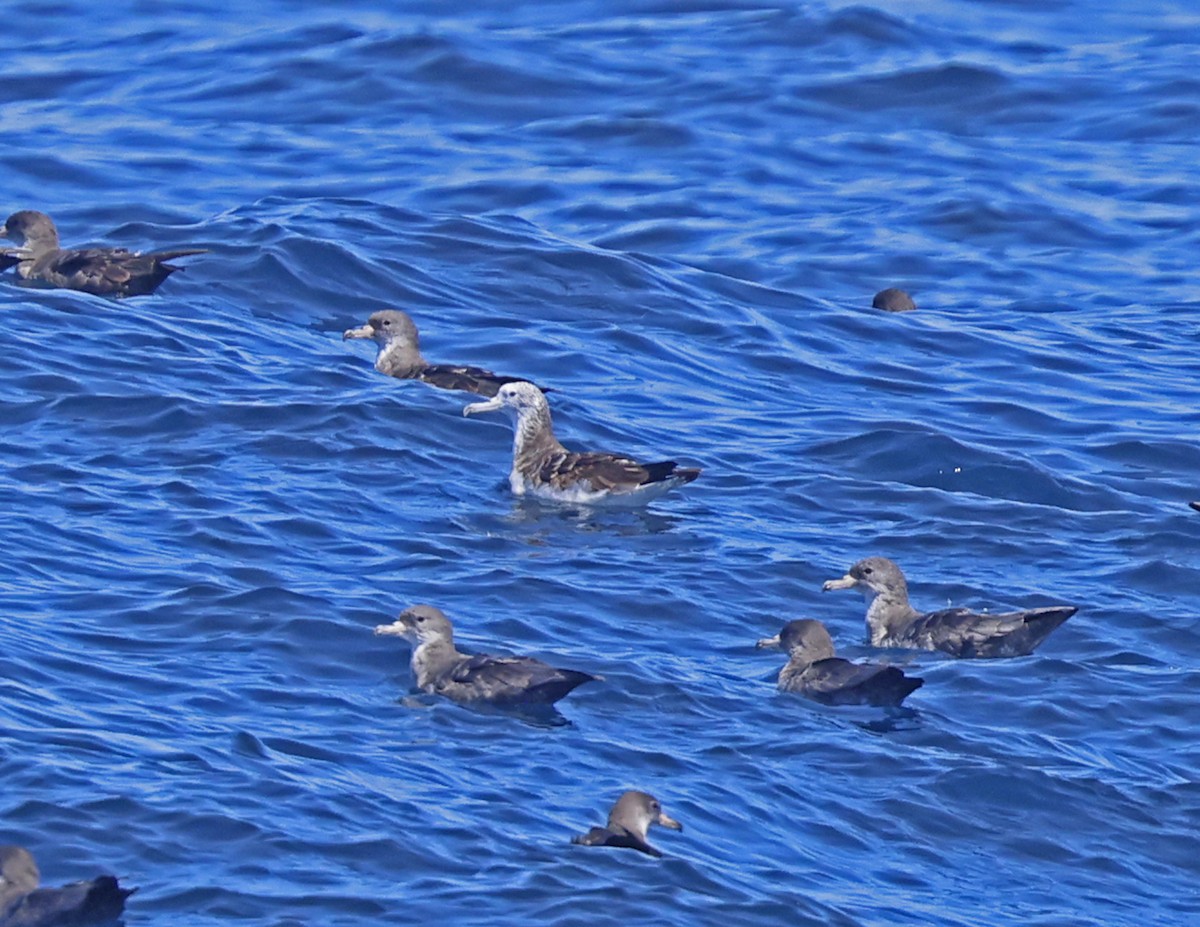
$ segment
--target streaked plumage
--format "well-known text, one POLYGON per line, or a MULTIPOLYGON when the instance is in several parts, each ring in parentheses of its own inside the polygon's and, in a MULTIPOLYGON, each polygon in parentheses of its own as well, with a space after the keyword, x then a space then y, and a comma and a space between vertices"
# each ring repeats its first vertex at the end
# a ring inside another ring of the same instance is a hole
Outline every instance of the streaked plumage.
POLYGON ((106 296, 130 296, 151 294, 172 272, 182 269, 164 262, 176 258, 206 253, 208 249, 180 249, 146 253, 134 252, 121 248, 64 249, 59 247, 58 232, 51 219, 43 213, 31 210, 21 210, 9 216, 0 234, 14 242, 17 247, 3 249, 1 270, 15 266, 21 279, 54 287, 71 289, 106 296))
POLYGON ((857 664, 835 656, 834 643, 822 622, 809 619, 789 621, 776 636, 758 641, 758 647, 781 647, 789 656, 789 661, 780 671, 777 684, 780 691, 796 693, 827 705, 851 705, 896 706, 923 684, 923 678, 907 677, 899 667, 867 663, 857 664))
POLYGON ((1019 656, 1029 654, 1055 629, 1078 611, 1075 606, 1053 606, 999 614, 978 614, 960 606, 927 613, 920 613, 910 605, 905 577, 894 561, 881 557, 870 557, 855 563, 844 577, 823 583, 823 590, 860 588, 868 603, 866 618, 870 642, 878 647, 902 647, 940 651, 962 658, 1019 656))
POLYGON ((135 890, 121 888, 114 876, 102 876, 56 888, 39 888, 40 874, 32 855, 24 848, 10 845, 0 847, 0 927, 88 927, 112 923, 121 916, 126 900, 135 890))
POLYGON ((603 502, 643 504, 675 487, 691 482, 699 476, 700 469, 680 468, 675 461, 643 463, 621 455, 603 452, 570 452, 555 438, 548 401, 537 387, 526 382, 504 384, 491 401, 467 405, 464 416, 503 409, 514 419, 513 465, 510 474, 510 486, 516 495, 533 494, 558 501, 593 504, 603 502))
POLYGON ((372 314, 364 325, 344 331, 343 340, 362 339, 373 339, 378 347, 375 369, 394 378, 419 380, 441 389, 463 391, 492 397, 504 383, 518 382, 521 378, 497 375, 484 368, 466 365, 429 364, 420 353, 418 332, 414 322, 407 314, 399 310, 384 310, 372 314))
POLYGON ((606 846, 631 848, 655 857, 661 857, 662 853, 646 841, 650 825, 656 824, 678 831, 684 830, 682 824, 664 813, 658 800, 645 792, 631 790, 622 794, 610 811, 605 827, 593 827, 585 834, 572 838, 572 843, 591 846, 606 846))
POLYGON ((411 660, 411 667, 417 687, 426 692, 442 695, 459 702, 486 702, 496 704, 552 704, 580 685, 601 678, 583 672, 556 668, 532 657, 520 656, 464 655, 455 648, 451 622, 440 609, 425 604, 407 608, 392 624, 376 626, 375 634, 402 636, 414 644, 411 660))

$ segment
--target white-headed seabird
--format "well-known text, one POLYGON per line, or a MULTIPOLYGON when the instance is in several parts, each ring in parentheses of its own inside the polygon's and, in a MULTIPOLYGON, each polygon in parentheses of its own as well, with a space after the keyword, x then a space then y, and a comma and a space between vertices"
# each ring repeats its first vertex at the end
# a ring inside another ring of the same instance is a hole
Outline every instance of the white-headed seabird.
POLYGON ((880 647, 900 647, 941 651, 956 657, 1009 657, 1029 654, 1054 630, 1079 610, 1073 606, 1053 606, 999 614, 978 614, 960 606, 927 613, 920 613, 909 604, 906 580, 900 568, 891 560, 881 557, 870 557, 855 563, 844 577, 823 583, 823 591, 859 588, 867 600, 866 620, 871 644, 880 647))
POLYGON ((572 843, 591 846, 607 846, 631 848, 655 857, 661 857, 662 853, 647 842, 647 834, 650 826, 655 824, 679 831, 683 831, 683 825, 663 812, 660 802, 648 793, 630 790, 623 793, 613 806, 605 827, 593 827, 585 834, 572 838, 572 843))
POLYGON ((522 656, 464 655, 455 648, 451 622, 440 609, 427 605, 416 605, 404 610, 392 624, 376 626, 374 634, 402 636, 414 644, 410 665, 418 688, 429 693, 442 695, 459 702, 481 702, 503 705, 549 705, 565 696, 578 686, 602 678, 587 673, 553 667, 532 657, 522 656))
POLYGON ((906 676, 898 667, 867 663, 857 664, 835 656, 835 647, 827 630, 821 622, 809 618, 788 622, 776 636, 758 641, 758 647, 781 647, 789 654, 789 662, 779 671, 778 690, 799 694, 826 705, 866 705, 883 707, 900 705, 906 697, 922 685, 924 679, 906 676))
POLYGON ((0 927, 87 927, 112 923, 122 915, 126 899, 137 890, 121 888, 116 877, 106 875, 56 888, 39 888, 40 874, 32 855, 24 847, 0 845, 0 927))
POLYGON ((569 452, 555 437, 548 403, 542 391, 528 381, 504 384, 490 401, 471 404, 464 408, 464 415, 500 410, 508 412, 514 419, 513 463, 509 478, 512 491, 518 495, 531 494, 561 502, 592 504, 606 502, 642 505, 673 488, 694 481, 702 470, 695 468, 681 468, 672 460, 650 463, 640 463, 628 457, 604 452, 569 452))
POLYGON ((21 279, 54 287, 72 289, 103 296, 130 296, 151 294, 172 272, 182 269, 164 262, 175 258, 206 253, 208 249, 181 249, 146 253, 134 252, 121 248, 61 249, 56 226, 46 214, 32 210, 21 210, 10 215, 0 231, 0 235, 15 242, 18 247, 3 249, 0 270, 15 266, 21 279))
POLYGON ((363 326, 344 331, 343 340, 372 339, 379 346, 374 368, 384 374, 400 379, 416 379, 441 389, 463 391, 492 397, 504 383, 518 382, 521 378, 497 375, 481 367, 428 363, 420 352, 417 328, 411 318, 402 311, 393 309, 374 312, 363 326))

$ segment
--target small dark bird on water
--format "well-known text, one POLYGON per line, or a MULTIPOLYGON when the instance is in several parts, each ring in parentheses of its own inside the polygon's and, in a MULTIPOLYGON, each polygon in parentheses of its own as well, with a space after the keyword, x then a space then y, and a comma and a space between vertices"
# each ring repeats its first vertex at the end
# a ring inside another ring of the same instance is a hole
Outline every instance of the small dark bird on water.
POLYGON ((384 374, 400 379, 416 379, 441 389, 465 391, 489 397, 495 396, 500 387, 506 383, 517 382, 524 378, 498 375, 484 368, 467 365, 431 364, 421 355, 417 328, 412 319, 404 311, 392 309, 374 312, 364 325, 344 331, 343 340, 371 339, 379 346, 374 368, 384 374))
POLYGON ((402 636, 414 644, 410 663, 417 687, 426 692, 441 695, 459 702, 517 706, 538 704, 549 705, 564 697, 578 686, 601 678, 584 672, 556 668, 532 657, 520 656, 467 655, 456 650, 451 622, 440 609, 427 605, 415 605, 403 611, 393 624, 376 626, 374 634, 402 636))
POLYGON ((121 248, 64 249, 59 247, 59 236, 53 221, 44 213, 23 209, 9 216, 0 234, 15 243, 17 247, 0 250, 0 271, 15 266, 20 279, 45 286, 77 290, 97 295, 122 297, 151 294, 173 271, 183 269, 165 262, 175 258, 207 253, 207 249, 182 249, 146 253, 134 252, 121 248))
POLYGON ((572 843, 583 845, 631 848, 655 857, 662 857, 662 853, 647 842, 647 834, 650 826, 655 824, 679 831, 683 831, 683 825, 663 812, 660 802, 648 793, 631 790, 622 794, 610 811, 605 827, 593 827, 585 834, 572 838, 572 843))
POLYGON ((871 307, 891 312, 898 312, 911 311, 917 308, 915 303, 907 292, 898 288, 887 288, 875 294, 871 307))
POLYGON ((906 676, 899 667, 867 663, 858 664, 836 657, 832 639, 822 622, 810 619, 791 620, 775 637, 759 640, 758 647, 780 647, 788 653, 789 661, 779 673, 778 690, 799 694, 826 705, 867 705, 881 707, 897 706, 924 682, 922 678, 906 676))
POLYGON ((823 591, 859 588, 867 600, 866 620, 871 644, 878 647, 896 647, 942 651, 956 657, 967 658, 1005 657, 1027 655, 1043 642, 1047 636, 1078 611, 1076 606, 1051 606, 1006 613, 974 613, 963 607, 954 607, 922 614, 910 605, 905 577, 898 565, 885 557, 871 557, 856 562, 842 578, 824 582, 823 591))
POLYGON ((0 845, 0 927, 95 927, 113 923, 123 914, 126 899, 137 890, 121 888, 116 877, 106 875, 56 888, 39 888, 40 874, 32 855, 24 847, 0 845))

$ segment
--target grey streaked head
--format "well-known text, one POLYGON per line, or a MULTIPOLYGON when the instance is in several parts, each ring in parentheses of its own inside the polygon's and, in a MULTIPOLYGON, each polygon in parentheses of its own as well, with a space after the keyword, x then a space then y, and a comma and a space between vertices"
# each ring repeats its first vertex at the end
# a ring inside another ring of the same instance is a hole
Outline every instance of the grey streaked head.
POLYGON ((799 619, 788 622, 775 637, 763 639, 758 642, 759 647, 779 646, 792 657, 797 657, 809 663, 835 656, 834 643, 825 626, 819 621, 811 619, 799 619))
POLYGON ((0 901, 34 891, 38 887, 40 880, 40 873, 32 855, 26 848, 13 845, 0 846, 0 901))
POLYGON ((548 403, 541 389, 532 383, 525 381, 515 381, 501 386, 495 396, 488 401, 470 404, 463 409, 464 416, 503 409, 519 419, 531 413, 549 417, 549 408, 548 403))
POLYGON ((418 348, 418 334, 415 324, 407 314, 400 310, 391 309, 374 312, 363 326, 346 330, 343 335, 343 340, 358 339, 373 339, 382 347, 392 344, 399 344, 406 347, 418 348))
POLYGON ((52 220, 46 214, 32 210, 21 210, 10 215, 6 221, 1 234, 16 243, 19 247, 38 246, 57 248, 59 241, 57 230, 52 220))
POLYGON ((376 627, 374 633, 378 635, 391 635, 404 637, 417 645, 438 641, 453 642, 453 628, 448 618, 439 608, 428 605, 415 605, 401 612, 393 623, 376 627))
POLYGON ((641 791, 632 790, 624 792, 611 809, 608 819, 608 830, 625 831, 633 834, 644 840, 651 825, 655 824, 679 831, 683 831, 683 825, 678 821, 666 815, 657 799, 651 795, 641 791))
POLYGON ((885 594, 890 597, 907 599, 907 587, 905 578, 899 567, 892 561, 883 557, 870 557, 859 561, 852 566, 845 576, 839 579, 826 581, 822 587, 822 591, 859 588, 869 600, 880 594, 885 594))

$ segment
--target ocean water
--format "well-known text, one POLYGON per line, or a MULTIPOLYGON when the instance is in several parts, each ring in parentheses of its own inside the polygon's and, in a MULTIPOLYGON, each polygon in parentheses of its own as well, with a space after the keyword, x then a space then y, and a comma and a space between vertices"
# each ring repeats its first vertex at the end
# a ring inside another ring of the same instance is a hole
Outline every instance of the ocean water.
POLYGON ((1200 922, 1200 535, 1198 447, 1200 15, 1192 3, 989 0, 892 3, 676 2, 216 2, 12 3, 0 36, 0 153, 7 209, 44 209, 70 244, 211 248, 152 296, 120 302, 0 280, 0 782, 0 841, 30 846, 48 884, 113 871, 135 886, 128 925, 558 924, 1182 925, 1200 922), (1067 602, 1081 610, 1032 656, 999 662, 888 653, 927 681, 900 712, 822 708, 773 689, 782 658, 753 647, 791 617, 821 618, 848 657, 865 658, 862 598, 819 588, 871 553, 903 565, 916 603, 998 609, 1067 602), (508 494, 511 427, 499 416, 463 419, 469 397, 377 375, 371 346, 340 333, 390 305, 414 316, 430 360, 481 364, 548 385, 561 440, 705 467, 700 480, 637 513, 531 505, 508 494), (418 601, 443 606, 468 650, 527 653, 606 677, 560 702, 563 724, 473 711, 412 692, 407 644, 371 630, 418 601), (626 787, 652 791, 686 831, 651 833, 664 858, 570 845, 626 787), (884 286, 909 289, 920 309, 896 316, 869 308, 884 286))

